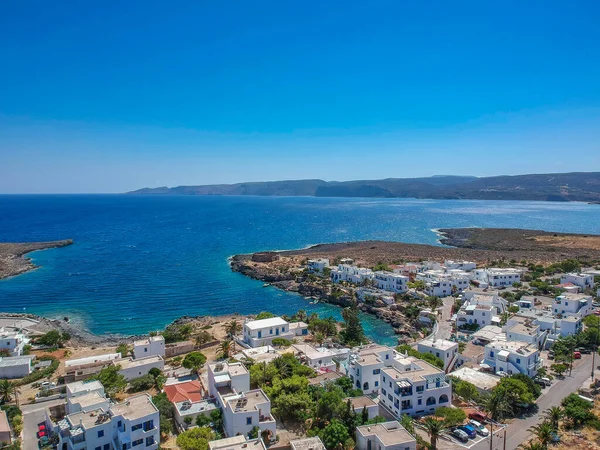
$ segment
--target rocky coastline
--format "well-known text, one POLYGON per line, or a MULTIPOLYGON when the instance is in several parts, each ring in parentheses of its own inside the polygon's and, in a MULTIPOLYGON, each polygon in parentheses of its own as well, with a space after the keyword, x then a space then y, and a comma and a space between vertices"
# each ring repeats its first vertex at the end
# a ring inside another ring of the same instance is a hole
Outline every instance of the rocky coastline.
POLYGON ((35 269, 39 267, 34 264, 31 259, 24 255, 34 251, 63 247, 73 244, 72 238, 66 240, 44 242, 16 243, 0 243, 0 279, 16 276, 35 269))

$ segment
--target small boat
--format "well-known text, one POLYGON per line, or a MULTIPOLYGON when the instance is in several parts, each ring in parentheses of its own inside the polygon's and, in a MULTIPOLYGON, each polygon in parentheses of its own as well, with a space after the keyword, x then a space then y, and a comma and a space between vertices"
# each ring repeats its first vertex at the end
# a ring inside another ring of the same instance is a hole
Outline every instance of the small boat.
POLYGON ((265 283, 264 282, 263 287, 269 287, 270 285, 270 283, 265 283))

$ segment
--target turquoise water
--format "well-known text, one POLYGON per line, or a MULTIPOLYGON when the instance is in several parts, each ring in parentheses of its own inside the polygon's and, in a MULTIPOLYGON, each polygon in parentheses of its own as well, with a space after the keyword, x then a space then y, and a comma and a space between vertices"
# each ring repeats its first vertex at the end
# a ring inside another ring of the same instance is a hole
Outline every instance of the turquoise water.
MULTIPOLYGON (((328 305, 311 305, 300 296, 262 287, 262 283, 231 272, 226 261, 232 254, 266 250, 299 248, 318 243, 374 239, 436 244, 435 228, 472 226, 532 228, 566 232, 600 233, 600 206, 572 203, 417 200, 407 199, 358 199, 243 197, 146 197, 105 195, 49 196, 0 196, 0 241, 36 241, 72 238, 76 244, 65 248, 37 252, 30 254, 41 269, 0 282, 0 311, 29 312, 51 317, 69 316, 96 333, 137 334, 160 328, 181 315, 218 315, 236 312, 244 314, 268 310, 278 313, 292 313, 301 308, 339 318, 339 309, 328 305)), ((365 314, 364 323, 370 337, 380 342, 394 342, 391 327, 365 314)))

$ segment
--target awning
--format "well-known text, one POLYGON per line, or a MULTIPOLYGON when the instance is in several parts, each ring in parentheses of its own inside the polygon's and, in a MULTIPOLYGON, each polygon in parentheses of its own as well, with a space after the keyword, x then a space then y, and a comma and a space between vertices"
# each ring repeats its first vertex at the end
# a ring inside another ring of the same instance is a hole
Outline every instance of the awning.
POLYGON ((222 374, 224 375, 219 375, 215 376, 214 382, 217 383, 230 382, 231 380, 229 374, 222 374))

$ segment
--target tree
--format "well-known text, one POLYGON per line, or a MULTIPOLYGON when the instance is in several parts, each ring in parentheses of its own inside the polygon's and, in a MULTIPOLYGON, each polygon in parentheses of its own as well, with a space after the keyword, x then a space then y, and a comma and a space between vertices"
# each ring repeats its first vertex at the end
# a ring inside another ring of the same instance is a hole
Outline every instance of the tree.
POLYGON ((170 433, 173 429, 173 419, 175 412, 175 408, 173 404, 168 400, 166 393, 161 393, 153 397, 153 402, 157 409, 159 410, 160 426, 161 433, 166 434, 170 433))
POLYGON ((423 423, 425 429, 430 438, 430 446, 432 450, 437 450, 437 442, 440 436, 446 429, 443 421, 434 419, 433 417, 426 417, 423 423))
POLYGON ((256 316, 255 320, 260 320, 270 318, 276 317, 270 312, 263 311, 256 316))
POLYGON ((211 334, 206 331, 202 331, 197 335, 195 337, 195 344, 198 348, 199 347, 209 342, 210 342, 215 339, 214 338, 211 334))
POLYGON ((186 431, 178 435, 176 442, 177 446, 182 450, 206 450, 209 448, 208 443, 216 437, 213 431, 208 427, 198 427, 186 431))
POLYGON ((341 446, 343 446, 350 436, 346 427, 338 419, 334 419, 321 431, 321 439, 323 443, 328 450, 333 450, 341 446))
POLYGON ((272 341, 272 345, 276 347, 288 347, 292 345, 292 343, 290 340, 283 338, 274 338, 272 341))
POLYGON ((435 313, 438 308, 443 305, 443 301, 438 297, 434 296, 428 296, 426 300, 426 301, 430 310, 435 313))
POLYGON ((343 309, 342 313, 345 323, 345 329, 340 333, 341 341, 348 346, 356 346, 367 342, 359 316, 359 311, 355 301, 351 306, 343 309))
POLYGON ((71 338, 70 334, 64 332, 62 333, 57 330, 52 330, 37 338, 36 341, 38 344, 45 345, 51 347, 60 347, 67 341, 71 338))
POLYGON ((242 325, 235 319, 234 319, 230 321, 230 322, 226 324, 225 329, 227 333, 231 338, 235 336, 242 331, 242 325))
POLYGON ((583 399, 575 394, 571 394, 563 399, 561 403, 564 410, 564 416, 570 419, 574 428, 578 428, 591 419, 595 417, 591 411, 593 404, 583 399))
POLYGON ((120 353, 123 358, 127 357, 131 352, 131 349, 127 344, 123 343, 121 344, 119 344, 116 349, 116 353, 120 353))
POLYGON ((453 390, 454 394, 461 398, 463 401, 468 402, 477 399, 479 395, 479 393, 475 385, 471 383, 455 378, 452 380, 453 390))
POLYGON ((551 425, 554 430, 558 430, 560 420, 564 417, 564 413, 563 409, 559 406, 553 406, 549 408, 544 412, 544 417, 551 425))
POLYGON ((525 450, 544 450, 544 448, 541 443, 533 441, 531 441, 526 444, 521 444, 520 449, 525 450))
MULTIPOLYGON (((502 389, 495 389, 487 396, 483 397, 480 401, 480 403, 483 408, 489 415, 493 421, 499 421, 507 415, 513 412, 508 399, 506 390, 502 389)), ((494 422, 490 422, 490 449, 492 448, 493 434, 493 428, 494 422)))
POLYGON ((299 309, 295 315, 295 316, 298 321, 306 322, 307 320, 307 314, 305 310, 301 309, 300 310, 299 309))
POLYGON ((427 362, 440 369, 444 369, 444 363, 442 359, 430 353, 423 353, 419 352, 408 344, 404 344, 397 347, 397 351, 401 352, 406 354, 423 360, 427 362))
POLYGON ((549 422, 544 421, 540 424, 531 427, 527 430, 533 434, 542 446, 543 449, 547 449, 549 444, 552 440, 552 436, 555 430, 549 422))
POLYGON ((6 349, 0 349, 0 357, 10 357, 11 355, 11 354, 10 350, 6 349))
POLYGON ((90 379, 95 379, 101 382, 109 396, 114 396, 115 394, 123 391, 127 385, 127 382, 124 376, 119 371, 121 370, 121 366, 117 365, 111 365, 101 370, 98 374, 90 379))
POLYGON ((439 417, 444 419, 444 423, 446 427, 450 428, 462 424, 466 420, 467 416, 464 410, 460 408, 448 407, 439 407, 435 412, 435 416, 439 417))
POLYGON ((129 387, 130 391, 135 392, 139 392, 151 389, 155 384, 155 379, 151 374, 147 374, 140 377, 134 379, 129 382, 129 387))
POLYGON ((402 414, 400 419, 400 423, 411 435, 415 436, 414 423, 414 419, 413 421, 412 417, 407 414, 402 414))
POLYGON ((222 358, 226 359, 230 357, 235 345, 233 340, 229 339, 226 339, 221 342, 217 348, 217 350, 222 358))
POLYGON ((15 399, 19 392, 19 390, 16 384, 11 382, 7 380, 0 380, 0 398, 4 404, 12 401, 14 395, 15 399))
POLYGON ((361 424, 363 424, 363 425, 368 422, 369 418, 368 410, 367 410, 366 406, 364 406, 361 412, 361 424))
POLYGON ((313 336, 313 341, 319 345, 322 345, 325 339, 325 338, 324 334, 320 332, 316 332, 313 336))
POLYGON ((193 371, 198 372, 201 367, 205 364, 206 360, 206 356, 200 352, 194 351, 185 356, 181 365, 185 368, 193 371))
MULTIPOLYGON (((536 391, 532 391, 527 383, 515 376, 509 376, 501 379, 497 386, 494 388, 494 392, 498 393, 498 395, 502 394, 502 396, 509 405, 509 407, 513 412, 523 405, 530 405, 535 403, 535 395, 536 391)), ((539 386, 536 386, 539 390, 539 386)))
POLYGON ((555 363, 550 366, 551 369, 557 377, 562 377, 567 370, 568 370, 568 366, 566 364, 562 363, 555 363))

